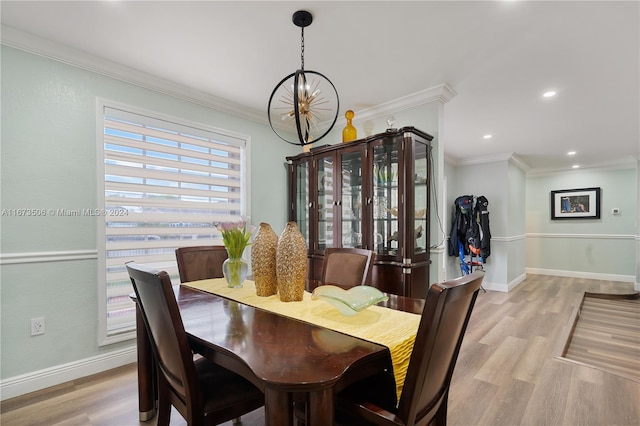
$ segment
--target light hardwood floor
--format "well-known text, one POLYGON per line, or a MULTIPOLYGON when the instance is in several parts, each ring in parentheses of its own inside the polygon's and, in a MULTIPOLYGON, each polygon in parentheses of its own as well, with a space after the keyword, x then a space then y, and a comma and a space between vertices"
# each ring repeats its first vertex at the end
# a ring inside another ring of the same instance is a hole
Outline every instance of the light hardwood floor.
MULTIPOLYGON (((598 369, 562 359, 561 355, 584 291, 610 293, 633 293, 633 284, 536 275, 529 275, 525 281, 509 293, 490 292, 480 293, 463 344, 450 390, 448 424, 456 425, 640 425, 640 383, 598 369)), ((141 425, 154 426, 156 421, 138 422, 135 365, 131 365, 3 402, 0 417, 2 426, 25 425, 141 425)), ((243 416, 243 425, 255 426, 263 424, 263 410, 243 416)), ((184 421, 175 411, 172 415, 172 424, 185 425, 184 421)))

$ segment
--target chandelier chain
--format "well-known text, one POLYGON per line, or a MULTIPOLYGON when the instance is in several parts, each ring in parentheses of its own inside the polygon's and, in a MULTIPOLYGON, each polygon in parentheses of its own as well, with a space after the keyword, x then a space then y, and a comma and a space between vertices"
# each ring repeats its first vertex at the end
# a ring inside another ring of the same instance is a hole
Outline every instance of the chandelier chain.
POLYGON ((304 27, 301 27, 301 69, 304 70, 304 27))

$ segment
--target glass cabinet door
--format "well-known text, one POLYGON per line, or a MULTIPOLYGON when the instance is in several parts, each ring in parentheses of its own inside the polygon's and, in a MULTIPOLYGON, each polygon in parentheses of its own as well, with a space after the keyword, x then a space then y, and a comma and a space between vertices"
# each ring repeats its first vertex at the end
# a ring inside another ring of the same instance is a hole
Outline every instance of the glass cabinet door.
POLYGON ((304 161, 294 165, 295 179, 295 209, 294 207, 295 221, 297 222, 299 229, 306 241, 308 247, 311 240, 310 231, 310 207, 311 205, 309 183, 309 162, 304 161))
POLYGON ((317 203, 316 207, 317 215, 317 228, 318 244, 316 249, 321 252, 328 247, 335 247, 334 238, 334 155, 319 158, 316 160, 317 198, 317 203))
POLYGON ((340 208, 340 218, 341 246, 349 248, 364 248, 363 233, 363 207, 362 203, 363 185, 363 149, 358 147, 358 149, 345 152, 340 155, 340 197, 338 205, 340 208))
POLYGON ((394 256, 398 255, 400 234, 399 221, 403 214, 401 202, 399 198, 399 181, 398 177, 399 167, 399 149, 400 143, 398 138, 384 140, 373 146, 373 186, 371 203, 372 207, 373 229, 371 248, 377 255, 389 255, 394 256))
POLYGON ((429 249, 428 232, 428 223, 429 213, 428 209, 429 203, 429 186, 428 188, 429 176, 428 146, 414 139, 412 143, 413 155, 413 169, 414 173, 413 178, 414 183, 413 188, 413 200, 414 216, 413 231, 415 240, 414 249, 414 255, 419 256, 426 253, 429 249))

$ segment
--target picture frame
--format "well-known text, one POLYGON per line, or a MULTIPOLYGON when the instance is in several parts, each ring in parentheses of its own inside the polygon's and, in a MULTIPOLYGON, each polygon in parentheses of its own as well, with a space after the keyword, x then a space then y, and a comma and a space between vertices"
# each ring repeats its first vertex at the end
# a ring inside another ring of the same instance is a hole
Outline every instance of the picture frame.
POLYGON ((601 187, 588 188, 560 190, 551 191, 551 220, 566 219, 600 219, 600 201, 601 187))

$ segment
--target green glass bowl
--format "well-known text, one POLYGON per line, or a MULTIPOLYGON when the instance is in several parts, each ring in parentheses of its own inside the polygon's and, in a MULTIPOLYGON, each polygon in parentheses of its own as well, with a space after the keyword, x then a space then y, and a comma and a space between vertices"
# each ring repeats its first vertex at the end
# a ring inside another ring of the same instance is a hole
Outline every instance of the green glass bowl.
POLYGON ((329 303, 338 309, 341 314, 348 316, 352 316, 374 304, 388 300, 388 297, 375 287, 369 286, 356 286, 346 290, 337 286, 331 285, 320 285, 312 292, 312 300, 323 300, 329 303))

